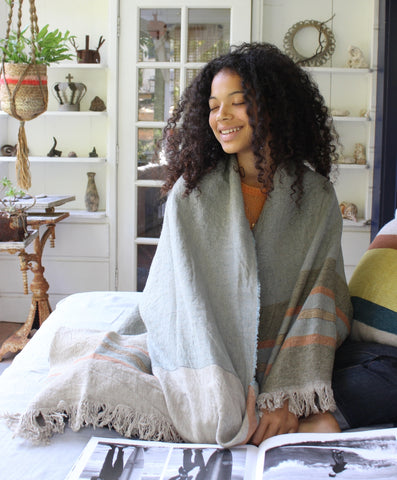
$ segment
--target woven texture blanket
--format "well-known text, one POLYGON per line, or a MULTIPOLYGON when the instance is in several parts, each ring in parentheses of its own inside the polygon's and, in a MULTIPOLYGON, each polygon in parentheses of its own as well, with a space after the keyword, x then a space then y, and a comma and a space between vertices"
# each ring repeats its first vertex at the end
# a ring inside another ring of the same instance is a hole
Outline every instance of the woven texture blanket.
POLYGON ((14 418, 17 433, 38 441, 44 441, 56 432, 62 431, 66 421, 75 431, 88 424, 110 426, 125 435, 136 435, 144 439, 178 440, 205 443, 217 443, 226 447, 246 442, 258 424, 258 407, 275 408, 289 398, 290 409, 300 416, 334 407, 330 384, 335 347, 341 343, 349 331, 350 305, 340 249, 341 217, 333 189, 321 176, 307 170, 305 184, 306 193, 299 210, 290 196, 291 179, 286 175, 276 175, 274 189, 267 201, 253 233, 245 216, 239 175, 235 171, 234 159, 206 176, 199 190, 185 197, 183 180, 178 181, 169 196, 160 241, 138 309, 147 331, 141 335, 127 335, 61 331, 55 337, 51 355, 51 370, 47 385, 23 415, 14 418))
POLYGON ((351 336, 353 340, 374 342, 397 346, 397 213, 396 218, 387 223, 378 233, 355 269, 349 284, 353 307, 353 320, 351 336))

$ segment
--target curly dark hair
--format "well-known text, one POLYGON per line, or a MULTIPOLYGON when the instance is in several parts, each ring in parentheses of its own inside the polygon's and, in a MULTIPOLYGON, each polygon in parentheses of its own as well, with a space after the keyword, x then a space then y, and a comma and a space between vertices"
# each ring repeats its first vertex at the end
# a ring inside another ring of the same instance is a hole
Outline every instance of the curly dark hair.
POLYGON ((332 163, 336 161, 338 156, 336 150, 337 136, 323 98, 317 86, 305 71, 273 45, 265 43, 244 43, 205 65, 185 91, 177 106, 163 131, 162 144, 167 160, 167 174, 163 188, 163 193, 169 191, 181 175, 185 181, 186 189, 185 194, 190 194, 199 184, 204 175, 213 170, 218 163, 229 157, 215 137, 209 125, 209 100, 213 77, 222 70, 229 70, 238 74, 241 78, 250 123, 253 129, 252 150, 255 157, 255 165, 258 171, 258 180, 269 194, 273 189, 273 179, 275 171, 280 167, 284 168, 288 174, 295 176, 291 195, 297 194, 296 200, 298 204, 303 194, 303 178, 306 164, 329 180, 332 163), (269 143, 270 158, 266 158, 264 146, 269 143))

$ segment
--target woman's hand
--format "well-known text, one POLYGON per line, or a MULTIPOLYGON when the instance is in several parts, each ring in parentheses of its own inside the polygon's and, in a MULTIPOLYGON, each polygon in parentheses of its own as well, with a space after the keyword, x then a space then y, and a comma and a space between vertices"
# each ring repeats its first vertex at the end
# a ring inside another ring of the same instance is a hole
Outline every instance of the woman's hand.
POLYGON ((249 442, 257 446, 264 440, 273 436, 288 433, 295 433, 298 429, 298 417, 289 411, 288 406, 288 400, 286 400, 283 406, 273 411, 270 411, 262 409, 262 416, 259 425, 249 442))

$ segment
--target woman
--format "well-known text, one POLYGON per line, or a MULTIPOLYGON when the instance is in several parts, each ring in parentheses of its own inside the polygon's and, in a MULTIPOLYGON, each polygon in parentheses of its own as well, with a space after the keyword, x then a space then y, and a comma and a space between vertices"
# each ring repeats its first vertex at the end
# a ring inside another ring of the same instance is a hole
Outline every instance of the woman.
MULTIPOLYGON (((209 62, 188 88, 164 131, 163 143, 168 162, 168 174, 163 190, 168 193, 178 181, 183 183, 176 194, 182 203, 195 191, 198 196, 205 196, 208 176, 219 175, 220 166, 230 163, 241 179, 241 195, 247 220, 245 228, 251 230, 256 243, 260 289, 260 313, 256 378, 259 385, 258 405, 262 417, 250 440, 255 445, 272 435, 300 431, 338 431, 338 425, 329 411, 334 407, 330 385, 334 350, 342 341, 349 331, 350 303, 344 276, 340 248, 341 223, 338 206, 329 179, 332 163, 336 160, 335 137, 324 102, 316 86, 305 72, 273 46, 266 44, 244 44, 228 54, 209 62), (312 377, 306 373, 295 385, 294 361, 303 364, 312 362, 312 377), (278 270, 271 271, 269 256, 278 254, 280 259, 278 270), (327 244, 325 253, 318 245, 318 234, 327 244), (325 297, 317 303, 313 299, 316 295, 325 297), (303 229, 298 226, 303 220, 307 226, 303 229), (271 232, 273 237, 271 241, 267 238, 271 232), (299 311, 304 312, 299 320, 299 311)), ((192 214, 206 215, 206 227, 212 232, 212 225, 228 215, 228 206, 221 202, 204 213, 193 205, 195 200, 191 204, 192 214)), ((220 259, 214 256, 215 264, 220 259)))
POLYGON ((328 178, 335 155, 327 111, 315 85, 293 62, 271 45, 244 45, 206 65, 187 90, 164 131, 164 151, 168 159, 168 173, 164 187, 168 195, 162 231, 139 307, 130 312, 121 336, 115 333, 74 332, 55 336, 51 350, 54 356, 53 376, 20 419, 18 434, 45 440, 53 432, 61 431, 67 416, 74 429, 90 424, 111 426, 123 435, 144 439, 218 444, 226 448, 249 442, 257 444, 268 437, 286 432, 339 430, 331 412, 335 407, 331 383, 335 349, 349 333, 351 303, 345 280, 340 241, 342 221, 337 199, 328 178), (57 358, 62 361, 62 373, 58 372, 57 358))

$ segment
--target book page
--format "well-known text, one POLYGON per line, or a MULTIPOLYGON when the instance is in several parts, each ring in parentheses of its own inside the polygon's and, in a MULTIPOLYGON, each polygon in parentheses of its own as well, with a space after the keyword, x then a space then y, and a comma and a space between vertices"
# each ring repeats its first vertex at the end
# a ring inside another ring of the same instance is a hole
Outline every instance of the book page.
POLYGON ((317 480, 335 478, 354 480, 354 479, 371 480, 387 480, 397 478, 397 428, 392 428, 384 429, 348 432, 329 434, 293 434, 281 435, 267 440, 259 447, 256 479, 270 480, 287 479, 304 479, 313 478, 317 480))
POLYGON ((187 444, 180 444, 109 438, 93 437, 88 443, 81 455, 69 474, 66 480, 106 480, 112 478, 124 480, 253 480, 256 466, 257 447, 248 445, 231 449, 225 449, 215 445, 187 444))

